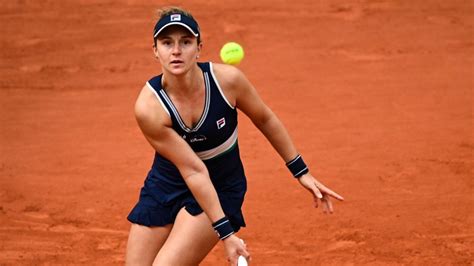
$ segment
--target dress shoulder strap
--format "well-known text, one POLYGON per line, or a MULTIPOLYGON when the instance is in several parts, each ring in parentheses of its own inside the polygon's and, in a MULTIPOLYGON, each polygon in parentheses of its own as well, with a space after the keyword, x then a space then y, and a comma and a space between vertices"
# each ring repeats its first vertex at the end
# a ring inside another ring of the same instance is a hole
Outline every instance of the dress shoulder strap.
POLYGON ((162 89, 161 83, 162 77, 162 75, 160 75, 154 77, 148 81, 147 82, 146 84, 148 88, 152 91, 158 100, 165 111, 171 116, 170 111, 170 107, 162 97, 163 97, 160 92, 162 89))

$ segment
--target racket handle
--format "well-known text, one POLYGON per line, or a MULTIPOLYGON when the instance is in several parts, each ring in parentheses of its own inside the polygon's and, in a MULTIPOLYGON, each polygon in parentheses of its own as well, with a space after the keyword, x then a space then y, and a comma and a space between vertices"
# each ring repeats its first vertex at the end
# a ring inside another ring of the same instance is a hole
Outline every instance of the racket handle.
POLYGON ((240 256, 238 258, 237 266, 248 266, 248 263, 246 259, 244 258, 246 257, 240 256))

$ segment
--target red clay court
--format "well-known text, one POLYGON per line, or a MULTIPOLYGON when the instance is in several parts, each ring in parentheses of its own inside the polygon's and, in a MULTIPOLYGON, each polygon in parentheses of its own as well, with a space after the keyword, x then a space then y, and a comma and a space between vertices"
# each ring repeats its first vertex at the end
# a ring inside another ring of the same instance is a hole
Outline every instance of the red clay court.
MULTIPOLYGON (((472 1, 309 1, 204 1, 99 1, 95 0, 59 1, 10 0, 0 3, 0 128, 0 265, 123 265, 129 224, 125 217, 137 200, 139 189, 152 162, 153 151, 140 132, 133 115, 134 100, 146 81, 162 70, 152 55, 152 32, 157 8, 171 3, 191 10, 202 27, 204 46, 201 60, 219 62, 219 49, 225 42, 236 41, 243 45, 247 56, 239 67, 255 85, 262 97, 284 122, 297 146, 318 178, 346 198, 346 203, 335 203, 336 213, 329 216, 312 207, 312 198, 290 175, 283 162, 247 118, 240 116, 239 142, 249 184, 244 210, 247 226, 239 234, 248 244, 255 265, 470 265, 474 262, 473 149, 474 5, 472 1)), ((226 265, 223 247, 218 245, 201 265, 226 265)))

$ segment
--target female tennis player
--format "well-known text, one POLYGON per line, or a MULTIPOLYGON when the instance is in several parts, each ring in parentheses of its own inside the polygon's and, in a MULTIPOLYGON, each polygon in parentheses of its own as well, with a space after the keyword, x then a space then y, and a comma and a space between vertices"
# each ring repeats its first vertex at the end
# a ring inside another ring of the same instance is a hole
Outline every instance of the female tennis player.
POLYGON ((246 191, 246 179, 239 153, 237 138, 237 108, 247 115, 273 146, 302 186, 312 193, 316 207, 320 200, 326 211, 332 212, 333 208, 330 197, 343 201, 341 196, 330 190, 314 178, 293 144, 285 128, 275 114, 267 107, 243 73, 233 66, 197 61, 202 48, 200 29, 190 12, 175 7, 163 9, 154 29, 154 54, 161 64, 163 73, 149 80, 139 94, 135 107, 135 113, 138 124, 147 140, 156 151, 154 161, 141 190, 139 200, 128 216, 131 226, 127 247, 126 265, 198 265, 218 242, 222 239, 230 265, 236 265, 239 256, 250 257, 245 245, 235 234, 245 224, 241 209, 246 191))

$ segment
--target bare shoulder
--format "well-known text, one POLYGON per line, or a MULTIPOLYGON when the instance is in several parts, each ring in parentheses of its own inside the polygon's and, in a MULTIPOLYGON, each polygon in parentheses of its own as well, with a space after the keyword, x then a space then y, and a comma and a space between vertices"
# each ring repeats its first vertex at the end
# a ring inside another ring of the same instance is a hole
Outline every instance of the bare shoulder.
POLYGON ((253 89, 251 84, 246 77, 245 74, 236 67, 230 65, 222 64, 213 64, 213 69, 215 76, 224 92, 225 95, 230 101, 233 106, 236 106, 239 98, 242 95, 248 92, 249 89, 253 89))
POLYGON ((238 87, 239 83, 241 83, 245 78, 245 77, 244 73, 234 66, 225 64, 213 63, 213 67, 214 73, 216 77, 221 85, 226 87, 233 88, 238 87))
POLYGON ((149 131, 158 131, 162 126, 171 126, 171 121, 163 106, 161 106, 157 97, 147 85, 145 85, 140 92, 135 104, 134 111, 136 119, 140 127, 145 134, 149 133, 149 131))

